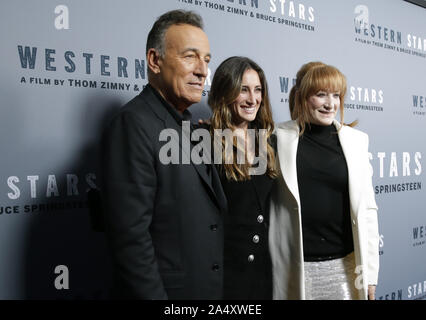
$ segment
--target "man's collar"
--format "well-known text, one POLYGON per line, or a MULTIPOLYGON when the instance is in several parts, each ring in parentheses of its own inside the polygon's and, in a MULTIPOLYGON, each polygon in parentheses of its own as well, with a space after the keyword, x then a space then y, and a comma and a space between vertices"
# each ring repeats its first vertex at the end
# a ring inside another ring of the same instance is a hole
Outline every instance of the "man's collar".
POLYGON ((181 113, 173 106, 164 99, 158 91, 158 90, 148 83, 148 86, 151 88, 155 95, 160 101, 163 105, 173 117, 180 126, 182 121, 191 121, 192 115, 188 109, 186 109, 181 113))

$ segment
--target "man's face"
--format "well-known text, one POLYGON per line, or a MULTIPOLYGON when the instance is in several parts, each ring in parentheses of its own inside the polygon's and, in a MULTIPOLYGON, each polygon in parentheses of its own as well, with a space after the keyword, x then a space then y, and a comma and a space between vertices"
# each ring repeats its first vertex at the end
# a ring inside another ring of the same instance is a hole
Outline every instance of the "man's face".
POLYGON ((165 36, 164 45, 165 49, 164 56, 159 58, 161 88, 159 88, 164 98, 181 112, 192 104, 200 101, 204 87, 204 82, 208 72, 207 66, 210 60, 210 49, 208 39, 205 33, 199 28, 185 24, 183 25, 173 25, 167 29, 165 36))

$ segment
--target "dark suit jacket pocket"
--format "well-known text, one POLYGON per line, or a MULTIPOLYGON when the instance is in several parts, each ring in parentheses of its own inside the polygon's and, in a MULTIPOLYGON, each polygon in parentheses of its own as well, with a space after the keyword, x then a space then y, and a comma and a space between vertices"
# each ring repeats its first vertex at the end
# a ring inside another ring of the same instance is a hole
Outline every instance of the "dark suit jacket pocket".
POLYGON ((172 289, 183 288, 184 284, 184 273, 180 272, 162 272, 161 275, 163 280, 164 286, 167 289, 172 289))

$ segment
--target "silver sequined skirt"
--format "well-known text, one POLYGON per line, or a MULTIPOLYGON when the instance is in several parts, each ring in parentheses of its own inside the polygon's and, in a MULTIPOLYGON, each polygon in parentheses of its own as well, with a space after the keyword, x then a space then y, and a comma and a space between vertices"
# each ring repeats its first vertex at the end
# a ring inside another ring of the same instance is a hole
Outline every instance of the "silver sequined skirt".
POLYGON ((352 253, 342 258, 324 261, 312 262, 304 262, 305 284, 305 298, 308 300, 355 300, 359 299, 355 284, 356 275, 355 270, 355 259, 353 251, 352 253))

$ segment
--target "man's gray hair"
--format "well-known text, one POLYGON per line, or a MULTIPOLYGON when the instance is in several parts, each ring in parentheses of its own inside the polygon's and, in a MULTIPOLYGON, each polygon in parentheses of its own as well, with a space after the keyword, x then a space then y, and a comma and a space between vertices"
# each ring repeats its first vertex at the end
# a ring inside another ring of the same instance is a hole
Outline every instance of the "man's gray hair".
POLYGON ((203 23, 202 19, 200 15, 192 11, 178 10, 174 10, 165 13, 158 18, 154 24, 148 35, 146 46, 146 53, 148 53, 148 50, 152 48, 156 49, 159 52, 160 56, 164 56, 165 51, 164 44, 165 33, 170 26, 175 25, 186 24, 194 26, 203 29, 203 23))

